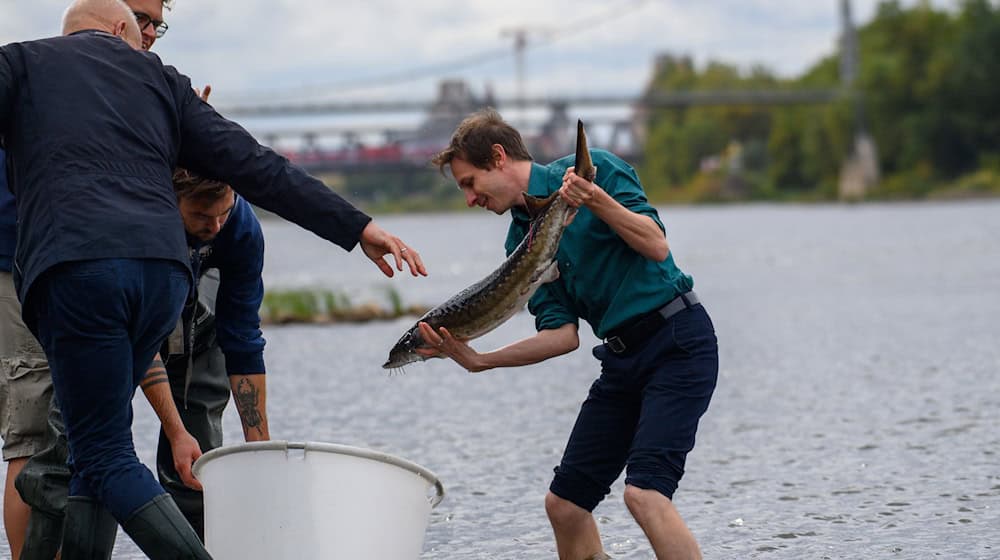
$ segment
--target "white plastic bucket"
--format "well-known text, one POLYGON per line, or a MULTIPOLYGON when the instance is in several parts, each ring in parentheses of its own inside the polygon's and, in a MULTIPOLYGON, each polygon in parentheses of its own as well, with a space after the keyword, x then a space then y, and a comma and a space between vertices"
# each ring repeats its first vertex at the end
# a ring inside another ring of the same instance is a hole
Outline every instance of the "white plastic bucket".
POLYGON ((340 559, 415 560, 421 553, 431 510, 443 499, 444 488, 434 474, 418 465, 384 453, 348 446, 314 442, 300 443, 269 441, 223 447, 206 453, 194 464, 194 473, 204 486, 206 547, 216 560, 340 559))

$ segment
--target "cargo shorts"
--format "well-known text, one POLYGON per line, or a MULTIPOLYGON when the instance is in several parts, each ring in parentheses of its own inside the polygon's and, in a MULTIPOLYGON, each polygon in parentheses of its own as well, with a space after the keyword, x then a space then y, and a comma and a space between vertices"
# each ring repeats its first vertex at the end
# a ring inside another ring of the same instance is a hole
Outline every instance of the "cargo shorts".
POLYGON ((24 324, 21 317, 21 308, 14 289, 12 274, 0 271, 0 436, 3 440, 2 455, 4 461, 31 456, 44 449, 45 443, 48 408, 53 392, 52 381, 45 354, 40 345, 24 324))

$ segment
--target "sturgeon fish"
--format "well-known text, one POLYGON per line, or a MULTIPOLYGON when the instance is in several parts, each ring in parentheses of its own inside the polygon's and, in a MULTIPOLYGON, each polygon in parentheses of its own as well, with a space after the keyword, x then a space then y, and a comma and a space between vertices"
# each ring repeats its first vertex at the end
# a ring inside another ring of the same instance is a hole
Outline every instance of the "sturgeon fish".
MULTIPOLYGON (((504 323, 522 308, 541 285, 557 279, 559 274, 555 256, 563 231, 576 210, 556 192, 544 199, 524 194, 525 202, 531 221, 528 232, 523 240, 499 268, 486 277, 426 313, 401 337, 391 350, 383 369, 397 369, 407 364, 424 360, 423 356, 415 352, 416 348, 431 347, 423 339, 418 328, 419 322, 427 322, 435 331, 444 326, 455 338, 466 341, 482 336, 504 323)), ((587 145, 587 140, 582 121, 578 120, 575 173, 592 181, 596 174, 587 145)))

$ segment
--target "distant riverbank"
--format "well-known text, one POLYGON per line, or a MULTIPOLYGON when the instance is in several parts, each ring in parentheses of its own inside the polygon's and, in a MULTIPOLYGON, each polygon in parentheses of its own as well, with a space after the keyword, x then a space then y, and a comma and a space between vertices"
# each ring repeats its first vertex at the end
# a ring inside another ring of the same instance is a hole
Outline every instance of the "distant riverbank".
MULTIPOLYGON (((729 174, 724 170, 701 173, 685 185, 664 187, 644 182, 648 197, 654 205, 744 204, 748 203, 807 204, 828 204, 837 200, 836 188, 834 184, 798 190, 758 188, 753 177, 729 174)), ((420 173, 427 179, 414 187, 405 188, 393 182, 400 180, 390 176, 381 182, 368 180, 358 185, 349 177, 322 176, 327 185, 366 212, 375 215, 392 215, 435 212, 461 212, 467 209, 463 196, 451 180, 442 176, 436 171, 420 173)), ((1000 198, 1000 173, 989 169, 983 169, 951 181, 932 180, 915 172, 904 179, 889 178, 876 185, 859 203, 881 203, 889 201, 935 201, 1000 198)), ((255 207, 256 214, 263 219, 278 218, 273 214, 255 207)))
POLYGON ((398 291, 392 288, 385 288, 385 302, 368 301, 361 303, 354 303, 346 293, 328 289, 287 289, 269 290, 265 293, 260 312, 262 323, 269 324, 307 323, 314 324, 347 323, 356 323, 380 320, 389 320, 407 316, 419 317, 429 309, 425 306, 404 303, 398 291))

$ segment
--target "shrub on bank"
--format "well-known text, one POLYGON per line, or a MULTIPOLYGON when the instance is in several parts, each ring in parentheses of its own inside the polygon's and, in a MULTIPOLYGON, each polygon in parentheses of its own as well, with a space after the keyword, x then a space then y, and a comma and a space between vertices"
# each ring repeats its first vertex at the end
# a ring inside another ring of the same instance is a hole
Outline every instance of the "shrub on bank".
POLYGON ((386 303, 367 302, 354 305, 345 293, 326 289, 269 290, 265 293, 260 311, 261 319, 264 324, 364 322, 375 320, 388 320, 410 315, 419 316, 427 311, 427 307, 416 305, 404 305, 401 296, 394 288, 389 287, 385 289, 386 303))

